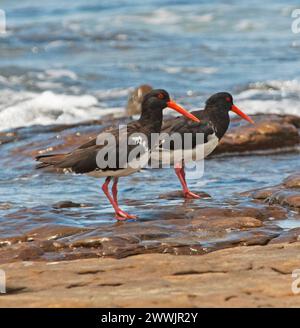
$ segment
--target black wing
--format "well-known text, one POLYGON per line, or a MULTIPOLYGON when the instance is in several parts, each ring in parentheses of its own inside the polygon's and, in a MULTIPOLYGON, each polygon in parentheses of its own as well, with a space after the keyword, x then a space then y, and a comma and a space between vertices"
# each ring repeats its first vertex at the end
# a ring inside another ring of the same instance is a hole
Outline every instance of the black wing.
MULTIPOLYGON (((192 147, 195 148, 197 141, 197 134, 203 134, 204 139, 203 140, 205 144, 208 140, 208 137, 214 134, 215 132, 212 124, 209 120, 207 116, 205 115, 204 111, 195 111, 191 113, 202 121, 199 123, 192 121, 181 116, 176 118, 165 121, 162 128, 162 133, 166 133, 170 135, 177 133, 181 135, 183 144, 184 144, 185 137, 191 137, 192 141, 192 147)), ((175 149, 171 142, 170 149, 175 149)), ((160 145, 163 149, 163 141, 160 145)))
MULTIPOLYGON (((126 165, 129 153, 141 143, 139 139, 136 144, 128 145, 127 138, 129 138, 135 133, 142 133, 148 137, 147 131, 143 127, 138 121, 127 124, 127 130, 125 129, 119 131, 119 129, 110 129, 100 133, 98 137, 93 139, 74 150, 74 151, 67 154, 61 154, 43 155, 36 157, 36 160, 42 162, 36 168, 43 168, 48 166, 52 166, 56 168, 67 169, 77 173, 89 173, 101 168, 102 171, 109 170, 117 170, 124 167, 126 165), (114 137, 115 143, 110 145, 106 141, 106 133, 108 133, 114 137), (99 152, 103 149, 103 162, 99 164, 99 152), (127 145, 127 156, 123 156, 124 145, 127 145), (110 161, 108 163, 109 157, 115 159, 115 160, 112 166, 110 161)), ((147 151, 147 147, 140 147, 141 151, 140 155, 142 155, 142 150, 147 151)))

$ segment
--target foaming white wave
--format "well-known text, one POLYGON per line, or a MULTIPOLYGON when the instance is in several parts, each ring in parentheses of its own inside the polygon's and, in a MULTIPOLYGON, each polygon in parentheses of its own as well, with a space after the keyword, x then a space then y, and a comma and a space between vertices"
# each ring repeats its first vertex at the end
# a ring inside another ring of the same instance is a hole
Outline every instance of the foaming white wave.
POLYGON ((259 82, 251 83, 249 86, 248 90, 257 90, 268 91, 268 93, 279 93, 284 96, 286 92, 287 93, 296 92, 300 92, 300 81, 299 81, 295 79, 293 80, 272 80, 264 82, 259 82))
POLYGON ((0 84, 6 87, 11 87, 27 85, 40 88, 42 89, 49 90, 62 87, 62 84, 60 83, 60 79, 65 78, 69 79, 74 81, 78 79, 78 77, 76 73, 70 70, 64 69, 49 69, 49 70, 37 72, 28 72, 20 74, 21 75, 10 74, 6 76, 4 75, 0 75, 0 84))
POLYGON ((132 21, 132 20, 151 25, 155 25, 157 26, 164 25, 165 27, 170 26, 176 26, 180 28, 180 26, 184 26, 193 24, 197 24, 202 26, 213 21, 215 16, 211 13, 205 13, 191 12, 188 10, 181 11, 180 13, 165 7, 161 7, 151 11, 151 12, 135 15, 120 15, 117 20, 120 21, 132 21))
MULTIPOLYGON (((65 77, 69 78, 73 80, 77 80, 77 78, 78 78, 76 73, 70 70, 64 69, 48 69, 50 70, 46 70, 45 73, 46 77, 50 77, 51 78, 56 79, 60 78, 65 77)), ((42 78, 44 77, 43 75, 42 78)))
POLYGON ((243 91, 235 97, 235 101, 242 109, 251 114, 260 113, 290 114, 300 116, 300 81, 296 80, 286 80, 288 81, 272 80, 274 81, 260 82, 250 84, 248 89, 243 91))
POLYGON ((297 104, 295 101, 289 100, 282 100, 278 101, 272 100, 274 101, 268 100, 246 100, 242 101, 238 101, 239 107, 249 114, 263 113, 268 114, 288 114, 300 116, 300 106, 299 101, 297 104))
POLYGON ((0 95, 0 130, 5 130, 18 127, 34 125, 65 124, 70 124, 91 119, 98 119, 103 115, 120 112, 120 108, 103 108, 95 96, 89 95, 83 95, 79 96, 75 95, 56 94, 50 91, 46 91, 42 93, 22 92, 17 92, 10 90, 1 90, 0 95))
POLYGON ((6 86, 11 86, 19 84, 23 82, 24 80, 23 76, 18 76, 12 75, 8 77, 0 75, 0 83, 6 86))

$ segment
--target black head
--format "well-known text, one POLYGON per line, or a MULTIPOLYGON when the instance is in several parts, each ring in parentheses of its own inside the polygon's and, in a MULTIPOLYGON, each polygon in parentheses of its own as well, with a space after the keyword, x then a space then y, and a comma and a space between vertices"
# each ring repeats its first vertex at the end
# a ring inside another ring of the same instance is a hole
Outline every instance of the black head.
POLYGON ((168 102, 170 101, 170 97, 167 91, 166 91, 162 89, 154 89, 145 95, 142 104, 142 111, 145 110, 149 109, 157 111, 161 111, 165 108, 168 107, 168 102))
POLYGON ((206 106, 209 108, 217 108, 221 111, 228 112, 232 109, 233 103, 233 98, 231 94, 226 92, 218 92, 220 93, 216 93, 209 98, 206 102, 206 106))
POLYGON ((205 112, 208 114, 210 121, 214 124, 217 135, 220 139, 224 135, 228 128, 230 122, 229 111, 234 112, 241 117, 251 123, 254 123, 253 120, 244 113, 236 106, 235 106, 233 102, 233 98, 231 94, 227 92, 220 92, 211 96, 206 102, 205 112))
POLYGON ((141 121, 146 122, 148 126, 152 125, 156 125, 156 130, 160 130, 162 122, 162 113, 163 109, 167 107, 172 109, 176 111, 182 115, 194 121, 199 122, 199 119, 187 111, 175 102, 170 99, 168 92, 162 89, 155 89, 146 94, 143 101, 142 106, 142 113, 140 119, 141 121))
POLYGON ((209 111, 217 113, 218 113, 221 117, 223 112, 223 116, 228 114, 229 110, 235 113, 245 120, 253 124, 254 124, 254 121, 247 115, 240 110, 233 102, 233 98, 231 94, 226 92, 221 92, 215 94, 209 98, 206 102, 206 110, 209 111))

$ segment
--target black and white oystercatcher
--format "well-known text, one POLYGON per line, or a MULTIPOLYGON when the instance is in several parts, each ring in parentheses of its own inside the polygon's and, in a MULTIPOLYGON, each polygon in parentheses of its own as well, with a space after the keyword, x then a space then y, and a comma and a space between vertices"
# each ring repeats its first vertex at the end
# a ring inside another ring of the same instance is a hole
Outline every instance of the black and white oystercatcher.
POLYGON ((152 156, 155 161, 162 162, 162 152, 170 152, 165 158, 170 159, 170 164, 174 166, 175 172, 181 183, 185 199, 186 198, 200 198, 200 196, 190 191, 187 185, 185 177, 185 162, 193 160, 197 155, 194 153, 200 152, 200 156, 196 158, 202 159, 208 156, 217 146, 229 127, 230 121, 229 111, 232 111, 244 119, 253 124, 254 124, 253 120, 233 104, 233 99, 232 95, 226 92, 221 92, 213 95, 207 100, 204 110, 201 110, 190 112, 200 120, 200 123, 196 123, 185 119, 184 117, 178 117, 164 122, 160 133, 166 133, 170 135, 177 133, 181 135, 182 141, 182 145, 185 145, 184 140, 184 134, 192 134, 192 149, 181 148, 178 157, 175 153, 177 149, 164 147, 163 141, 160 145, 159 151, 153 152, 152 156), (196 136, 198 133, 202 133, 204 137, 201 144, 197 144, 196 136))
POLYGON ((132 122, 122 129, 110 129, 100 134, 95 138, 69 153, 65 154, 52 154, 37 156, 36 160, 40 162, 36 168, 42 168, 51 166, 57 168, 62 168, 75 173, 82 174, 87 174, 94 177, 106 177, 105 183, 103 184, 102 189, 115 211, 116 217, 119 221, 136 217, 121 210, 118 204, 117 191, 118 178, 122 176, 126 176, 142 169, 131 162, 130 155, 139 147, 139 153, 138 158, 145 157, 147 161, 142 161, 146 165, 150 156, 151 151, 155 145, 151 137, 151 133, 159 134, 161 130, 163 115, 163 109, 167 107, 173 109, 186 117, 198 123, 199 119, 171 100, 169 95, 164 89, 153 90, 144 97, 140 119, 132 122), (106 151, 106 157, 99 157, 99 154, 107 147, 107 143, 101 143, 102 139, 107 140, 107 133, 114 138, 115 144, 106 151), (108 186, 113 177, 112 195, 109 193, 108 186), (115 161, 110 162, 107 157, 115 158, 115 161), (153 145, 152 149, 149 145, 153 145))

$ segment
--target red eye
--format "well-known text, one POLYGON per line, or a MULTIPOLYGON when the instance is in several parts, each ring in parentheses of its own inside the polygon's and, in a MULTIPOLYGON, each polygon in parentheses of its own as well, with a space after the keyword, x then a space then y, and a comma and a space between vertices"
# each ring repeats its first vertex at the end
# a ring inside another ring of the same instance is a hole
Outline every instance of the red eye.
POLYGON ((227 97, 226 100, 227 102, 231 102, 231 98, 229 97, 227 97))
POLYGON ((164 99, 164 95, 161 93, 159 93, 157 97, 160 99, 164 99))

